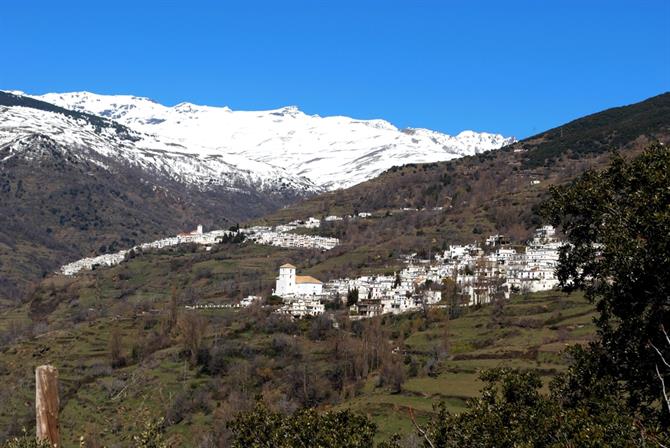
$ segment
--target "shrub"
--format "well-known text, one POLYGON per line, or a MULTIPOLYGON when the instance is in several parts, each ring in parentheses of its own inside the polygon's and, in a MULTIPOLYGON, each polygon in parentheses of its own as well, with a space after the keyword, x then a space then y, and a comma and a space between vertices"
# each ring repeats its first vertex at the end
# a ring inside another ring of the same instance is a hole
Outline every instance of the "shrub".
POLYGON ((258 448, 262 447, 287 448, 312 446, 317 447, 344 448, 365 448, 372 447, 376 426, 365 416, 356 414, 349 410, 319 413, 312 409, 305 409, 288 416, 284 416, 279 413, 270 411, 260 402, 252 411, 238 414, 236 418, 227 425, 232 432, 232 448, 258 448))

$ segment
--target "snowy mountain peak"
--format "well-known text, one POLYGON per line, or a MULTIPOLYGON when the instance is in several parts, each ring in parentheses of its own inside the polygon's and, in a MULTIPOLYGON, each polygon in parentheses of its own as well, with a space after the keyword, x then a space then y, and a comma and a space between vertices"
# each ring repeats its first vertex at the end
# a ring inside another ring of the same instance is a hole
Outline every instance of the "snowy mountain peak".
POLYGON ((369 179, 395 165, 442 161, 490 150, 512 143, 515 139, 496 134, 465 131, 453 136, 422 128, 400 130, 392 124, 382 119, 363 120, 342 116, 330 116, 306 115, 296 105, 263 111, 234 111, 227 107, 202 106, 186 102, 171 106, 162 105, 147 98, 128 95, 100 95, 87 92, 53 93, 33 97, 65 108, 102 116, 118 122, 144 135, 152 135, 156 139, 181 146, 180 150, 193 155, 264 164, 285 170, 295 176, 303 176, 325 189, 344 188, 369 179))

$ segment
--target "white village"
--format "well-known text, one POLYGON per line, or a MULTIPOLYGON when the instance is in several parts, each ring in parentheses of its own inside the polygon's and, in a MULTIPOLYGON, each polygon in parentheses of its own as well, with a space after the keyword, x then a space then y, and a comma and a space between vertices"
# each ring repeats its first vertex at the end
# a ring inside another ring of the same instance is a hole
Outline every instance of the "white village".
MULTIPOLYGON (((325 283, 309 275, 298 275, 296 266, 286 263, 280 267, 273 295, 281 298, 283 305, 277 309, 276 313, 296 318, 324 315, 328 302, 348 306, 351 320, 362 319, 387 314, 398 314, 435 306, 442 306, 442 286, 451 282, 455 285, 461 306, 474 306, 489 303, 496 298, 509 299, 511 294, 550 290, 559 286, 555 271, 562 242, 557 239, 553 226, 545 226, 536 230, 533 238, 524 245, 512 245, 504 235, 491 235, 481 244, 477 242, 465 245, 452 245, 431 259, 417 259, 415 254, 404 256, 404 269, 391 275, 373 275, 331 280, 325 283)), ((205 232, 202 225, 198 225, 196 230, 113 253, 79 260, 61 267, 60 274, 71 276, 81 271, 119 264, 127 260, 131 251, 158 249, 188 243, 202 245, 207 251, 225 238, 243 234, 243 240, 255 244, 269 245, 286 248, 298 248, 328 251, 339 245, 339 239, 312 235, 293 233, 296 229, 319 229, 322 220, 312 217, 273 227, 263 226, 205 232)), ((241 300, 235 307, 245 307, 263 303, 263 297, 252 295, 241 300)), ((199 304, 190 308, 223 308, 231 305, 199 304)), ((371 217, 371 213, 362 212, 346 219, 363 219, 371 217)), ((324 218, 325 222, 341 221, 345 218, 332 215, 324 218)))
MULTIPOLYGON (((62 275, 71 276, 83 270, 91 270, 97 267, 107 267, 117 265, 125 261, 132 251, 144 251, 186 244, 204 245, 206 250, 210 250, 212 246, 222 241, 225 236, 232 236, 238 233, 242 234, 245 240, 258 244, 276 246, 286 248, 301 248, 325 250, 329 250, 337 246, 340 241, 336 238, 330 238, 318 236, 295 234, 290 232, 301 227, 306 228, 314 228, 314 221, 295 221, 288 224, 274 227, 257 226, 235 230, 216 230, 204 233, 202 225, 198 225, 195 231, 182 233, 175 236, 135 246, 129 249, 110 254, 105 254, 94 257, 87 257, 62 266, 59 270, 62 275)), ((317 223, 315 227, 319 226, 320 221, 316 219, 317 223)))
POLYGON ((496 235, 489 237, 483 247, 476 243, 465 245, 453 245, 432 260, 416 260, 414 256, 406 256, 406 267, 393 275, 363 276, 355 278, 338 279, 323 283, 314 277, 297 275, 295 266, 289 264, 281 265, 273 293, 283 299, 284 305, 277 312, 298 318, 323 314, 326 303, 335 301, 350 302, 350 318, 355 319, 367 318, 385 314, 398 314, 437 305, 442 301, 441 286, 446 282, 454 282, 462 299, 460 304, 470 306, 489 303, 496 297, 508 299, 513 292, 534 292, 550 290, 559 286, 555 272, 562 243, 556 239, 554 227, 546 226, 537 230, 531 241, 525 246, 512 247, 502 235, 496 235))

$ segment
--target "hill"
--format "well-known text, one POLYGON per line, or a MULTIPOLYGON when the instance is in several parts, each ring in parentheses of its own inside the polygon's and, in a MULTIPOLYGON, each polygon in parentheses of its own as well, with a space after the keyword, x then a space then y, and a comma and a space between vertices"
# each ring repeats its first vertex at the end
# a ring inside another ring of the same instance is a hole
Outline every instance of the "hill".
MULTIPOLYGON (((340 237, 344 244, 340 251, 342 264, 349 260, 349 266, 383 267, 394 254, 416 252, 423 254, 435 253, 449 244, 470 242, 495 233, 505 234, 516 241, 524 241, 542 221, 537 208, 552 186, 566 183, 588 169, 598 169, 607 165, 612 149, 626 156, 634 156, 651 141, 670 143, 670 93, 666 93, 633 105, 614 108, 585 117, 497 150, 441 163, 411 164, 392 168, 376 178, 347 189, 322 194, 280 210, 256 222, 263 223, 280 223, 311 216, 354 215, 360 212, 373 213, 370 218, 324 223, 318 232, 340 237)), ((328 276, 328 271, 324 269, 320 274, 328 276)))
POLYGON ((137 132, 105 118, 61 108, 45 102, 0 91, 0 304, 14 303, 23 298, 33 282, 65 263, 89 254, 110 252, 192 228, 197 224, 226 228, 236 222, 259 216, 315 191, 311 183, 289 176, 275 168, 262 166, 277 175, 273 182, 258 179, 256 174, 229 165, 230 160, 204 159, 180 152, 179 148, 137 132))
POLYGON ((44 282, 37 291, 32 305, 0 314, 0 333, 4 340, 0 362, 0 379, 6 386, 0 393, 0 424, 5 437, 31 422, 32 368, 40 363, 54 363, 59 367, 62 386, 62 429, 67 446, 76 446, 82 434, 91 442, 124 444, 145 420, 163 417, 169 438, 181 446, 194 446, 207 440, 226 441, 225 422, 238 411, 251 407, 258 395, 275 409, 289 411, 299 406, 350 407, 371 416, 380 426, 380 438, 397 432, 412 433, 407 408, 414 408, 421 421, 430 415, 433 403, 444 399, 452 411, 462 410, 465 400, 479 392, 478 371, 491 366, 508 365, 535 369, 547 380, 566 367, 560 351, 567 344, 591 339, 593 308, 581 296, 550 293, 515 297, 510 303, 473 309, 450 318, 447 308, 351 323, 342 311, 334 310, 339 329, 333 329, 331 319, 292 321, 270 314, 274 307, 229 308, 190 311, 183 308, 190 303, 229 303, 240 291, 222 291, 223 284, 258 288, 274 262, 310 255, 260 246, 223 244, 209 252, 185 248, 142 254, 120 266, 89 272, 74 278, 55 277, 44 282), (203 336, 195 341, 185 336, 186 327, 197 329, 203 336), (117 357, 111 355, 113 346, 119 347, 117 357), (397 380, 388 371, 402 372, 397 380))

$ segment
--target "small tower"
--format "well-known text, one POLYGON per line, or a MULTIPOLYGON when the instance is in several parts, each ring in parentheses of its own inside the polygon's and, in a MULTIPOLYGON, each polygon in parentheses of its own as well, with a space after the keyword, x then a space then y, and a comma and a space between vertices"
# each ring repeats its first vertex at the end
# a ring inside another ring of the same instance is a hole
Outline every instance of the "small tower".
POLYGON ((198 225, 197 227, 196 234, 201 235, 203 234, 203 227, 202 225, 198 225))
POLYGON ((276 288, 274 293, 279 296, 292 294, 295 292, 296 278, 296 267, 290 264, 285 264, 280 267, 279 272, 279 276, 276 281, 276 288))

